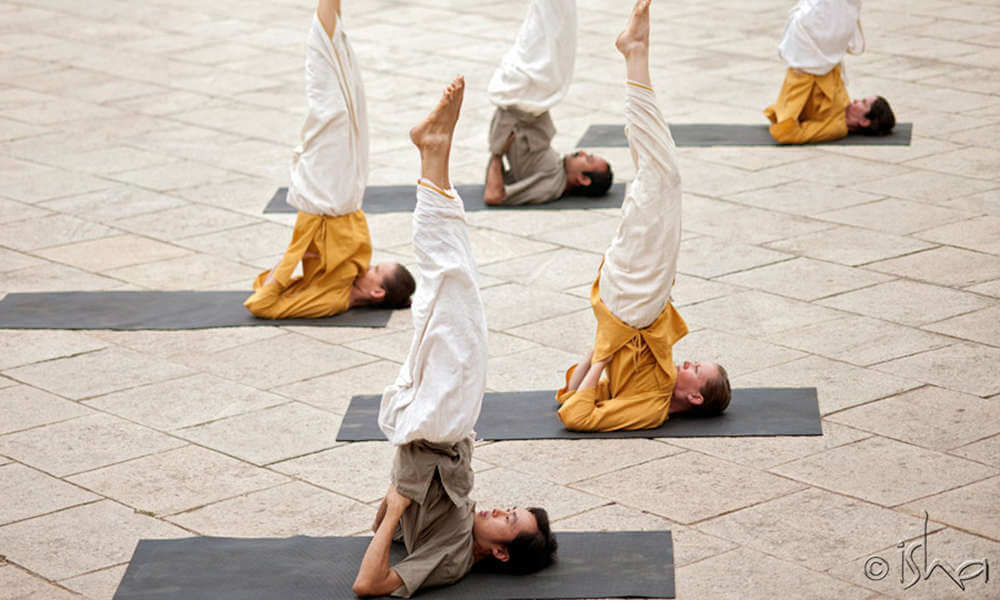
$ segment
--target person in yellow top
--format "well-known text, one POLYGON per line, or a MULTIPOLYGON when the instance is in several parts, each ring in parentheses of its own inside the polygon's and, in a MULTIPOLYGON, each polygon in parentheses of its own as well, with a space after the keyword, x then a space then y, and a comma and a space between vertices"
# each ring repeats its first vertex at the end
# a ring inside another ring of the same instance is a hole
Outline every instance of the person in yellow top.
POLYGON ((406 268, 394 261, 371 265, 371 239, 362 205, 368 172, 369 139, 366 104, 360 68, 344 30, 340 16, 340 0, 320 0, 307 38, 305 67, 307 115, 301 134, 302 142, 293 155, 287 203, 299 210, 291 241, 283 257, 274 268, 259 275, 254 282, 254 293, 243 303, 254 316, 273 319, 327 317, 358 306, 407 307, 415 287, 414 279, 406 268), (293 278, 293 273, 301 262, 303 275, 293 278))
POLYGON ((672 414, 683 412, 704 416, 720 414, 728 407, 731 393, 728 376, 723 366, 709 362, 673 363, 672 346, 687 333, 687 326, 670 301, 681 236, 681 185, 674 142, 656 102, 649 75, 649 0, 638 0, 625 30, 617 37, 616 46, 626 59, 627 74, 625 107, 626 135, 637 172, 622 208, 622 220, 601 265, 591 292, 591 302, 598 326, 593 351, 566 372, 566 385, 556 393, 559 417, 568 430, 597 431, 656 428, 672 414))
POLYGON ((864 50, 864 38, 859 19, 861 0, 801 0, 791 12, 778 53, 789 66, 776 102, 763 111, 771 123, 769 130, 773 138, 781 144, 797 144, 836 140, 853 133, 872 135, 887 135, 895 125, 895 117, 887 101, 879 95, 851 101, 845 85, 843 60, 847 53, 858 54, 864 50))

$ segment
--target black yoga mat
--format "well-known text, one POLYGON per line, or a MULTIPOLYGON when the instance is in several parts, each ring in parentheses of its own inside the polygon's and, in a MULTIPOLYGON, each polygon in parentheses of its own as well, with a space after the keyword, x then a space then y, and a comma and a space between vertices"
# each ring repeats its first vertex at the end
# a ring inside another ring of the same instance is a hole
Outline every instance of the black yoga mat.
MULTIPOLYGON (((477 438, 485 440, 517 440, 550 439, 695 437, 801 436, 808 435, 822 435, 816 388, 741 388, 732 390, 732 398, 728 410, 720 416, 709 418, 673 417, 656 429, 603 432, 575 432, 567 430, 558 419, 553 391, 486 393, 476 428, 477 438)), ((338 433, 337 441, 365 441, 386 439, 376 423, 381 396, 353 396, 338 433)))
POLYGON ((242 304, 251 292, 239 291, 104 291, 91 292, 10 293, 0 303, 0 329, 101 329, 124 330, 174 330, 263 325, 301 325, 347 327, 385 327, 392 311, 373 309, 354 309, 332 317, 313 319, 288 319, 274 320, 254 318, 242 304))
MULTIPOLYGON (((669 127, 677 147, 736 146, 780 146, 770 135, 767 124, 710 124, 670 124, 669 127)), ((824 145, 874 145, 879 146, 910 145, 913 123, 899 123, 890 134, 885 136, 868 136, 854 133, 838 140, 816 143, 824 145)), ((609 125, 591 125, 577 144, 578 147, 627 147, 627 141, 624 134, 624 125, 619 124, 609 125)))
MULTIPOLYGON (((512 206, 486 206, 482 200, 484 185, 460 185, 455 187, 464 201, 465 211, 495 210, 554 210, 620 208, 625 198, 625 183, 619 182, 614 184, 605 196, 597 198, 569 195, 545 204, 512 206)), ((363 207, 366 214, 372 214, 413 211, 415 203, 415 185, 400 185, 386 186, 367 186, 364 196, 363 207)), ((287 188, 283 187, 277 190, 265 208, 263 213, 294 213, 298 210, 286 204, 287 188)))
MULTIPOLYGON (((355 600, 351 587, 370 537, 311 538, 301 536, 290 538, 216 538, 208 537, 140 541, 113 600, 355 600)), ((642 532, 557 532, 559 560, 553 565, 532 575, 516 576, 474 571, 452 586, 421 590, 415 597, 437 600, 469 600, 555 599, 621 597, 674 598, 673 546, 670 531, 642 532)), ((389 564, 394 564, 406 556, 402 543, 393 544, 389 564)))

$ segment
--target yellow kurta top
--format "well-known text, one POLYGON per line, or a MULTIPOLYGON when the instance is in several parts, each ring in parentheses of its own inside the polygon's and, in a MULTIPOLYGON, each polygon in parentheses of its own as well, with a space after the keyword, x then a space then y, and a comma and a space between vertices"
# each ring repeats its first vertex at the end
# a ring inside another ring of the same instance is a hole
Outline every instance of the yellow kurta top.
POLYGON ((773 138, 781 144, 797 144, 835 140, 845 137, 848 133, 845 111, 851 101, 842 79, 839 65, 824 75, 813 75, 789 67, 776 103, 766 109, 764 113, 772 123, 769 129, 773 138))
POLYGON ((372 247, 366 218, 362 209, 342 216, 314 215, 299 211, 291 241, 282 259, 274 271, 273 281, 264 284, 271 271, 262 272, 254 282, 254 293, 243 304, 257 317, 274 319, 293 318, 318 318, 338 314, 350 309, 350 294, 355 278, 367 271, 371 259, 372 247), (303 266, 303 275, 293 279, 292 274, 300 261, 303 266), (318 257, 304 257, 307 251, 318 254, 318 257))
MULTIPOLYGON (((670 302, 654 322, 644 329, 635 329, 615 317, 599 297, 599 276, 591 290, 591 303, 597 322, 597 331, 592 360, 597 361, 612 357, 606 371, 607 378, 600 381, 596 388, 568 392, 565 386, 556 393, 556 400, 562 404, 557 414, 567 429, 579 431, 606 431, 657 428, 668 418, 669 406, 677 376, 671 347, 688 332, 687 325, 670 302)), ((566 372, 567 384, 576 366, 566 372)))

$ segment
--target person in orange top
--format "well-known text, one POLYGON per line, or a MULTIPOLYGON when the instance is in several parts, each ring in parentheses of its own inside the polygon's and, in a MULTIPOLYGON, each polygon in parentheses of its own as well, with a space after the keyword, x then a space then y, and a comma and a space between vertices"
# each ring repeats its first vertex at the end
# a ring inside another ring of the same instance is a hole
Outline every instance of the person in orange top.
POLYGON ((295 151, 291 165, 288 203, 299 210, 291 241, 283 257, 274 268, 259 275, 253 285, 255 292, 243 303, 254 316, 273 319, 327 317, 358 306, 407 307, 415 287, 414 279, 406 268, 394 261, 371 265, 371 239, 362 203, 368 172, 369 135, 364 91, 359 66, 341 22, 339 0, 320 0, 306 42, 306 92, 308 113, 302 129, 302 143, 295 151), (301 262, 302 276, 293 278, 293 273, 301 262))
POLYGON ((853 133, 872 135, 887 135, 895 125, 895 117, 887 101, 879 95, 851 101, 844 82, 844 58, 847 53, 858 54, 864 50, 864 39, 859 20, 861 0, 801 0, 791 12, 778 53, 789 66, 776 102, 763 111, 771 123, 769 130, 773 138, 781 144, 797 144, 836 140, 853 133))
POLYGON ((625 107, 626 135, 637 172, 622 208, 622 219, 615 237, 607 251, 591 291, 591 303, 598 325, 593 350, 566 373, 566 385, 555 394, 561 405, 557 414, 568 430, 599 431, 656 428, 672 414, 683 412, 707 416, 722 413, 728 406, 731 394, 727 371, 719 364, 708 362, 673 363, 672 346, 688 332, 686 324, 669 299, 676 271, 681 232, 681 188, 674 142, 656 103, 649 76, 649 0, 638 0, 625 30, 617 37, 616 46, 626 59, 627 74, 625 107))

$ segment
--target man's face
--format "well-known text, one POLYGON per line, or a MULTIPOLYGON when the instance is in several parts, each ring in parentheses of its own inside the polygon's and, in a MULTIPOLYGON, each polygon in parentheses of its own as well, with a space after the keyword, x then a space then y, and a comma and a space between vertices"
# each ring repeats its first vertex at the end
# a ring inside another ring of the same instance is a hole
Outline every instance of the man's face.
POLYGON ((364 275, 356 279, 355 285, 363 290, 368 290, 380 288, 384 288, 384 281, 392 275, 397 264, 393 262, 383 262, 370 266, 364 275))
POLYGON ((602 157, 585 152, 581 150, 578 150, 567 157, 566 162, 567 172, 572 173, 594 172, 601 173, 605 172, 608 167, 607 161, 602 157))
POLYGON ((537 521, 533 513, 523 508, 516 507, 508 509, 502 509, 482 510, 475 512, 473 534, 477 544, 484 546, 495 544, 505 545, 511 542, 521 533, 527 532, 533 533, 538 531, 537 521))
POLYGON ((846 113, 846 119, 848 127, 866 127, 867 125, 865 117, 869 112, 873 103, 877 100, 876 96, 868 97, 854 100, 848 107, 846 113))
POLYGON ((675 385, 675 390, 685 392, 699 392, 707 382, 719 376, 718 364, 711 362, 695 362, 685 361, 677 366, 677 379, 675 385))

